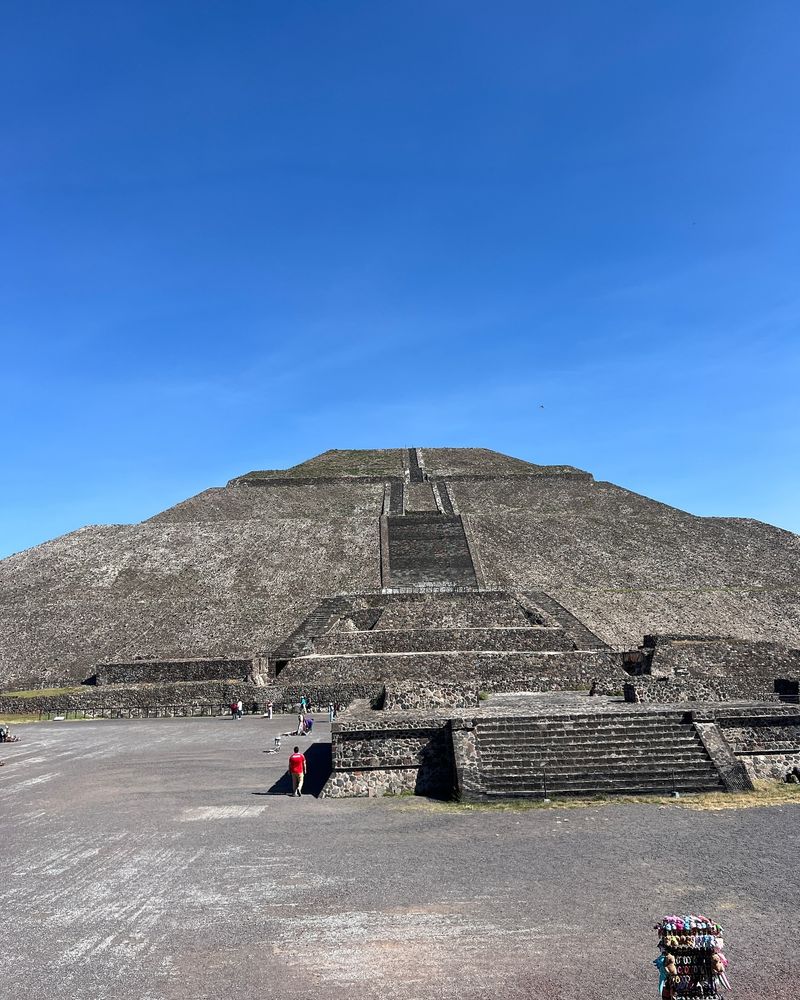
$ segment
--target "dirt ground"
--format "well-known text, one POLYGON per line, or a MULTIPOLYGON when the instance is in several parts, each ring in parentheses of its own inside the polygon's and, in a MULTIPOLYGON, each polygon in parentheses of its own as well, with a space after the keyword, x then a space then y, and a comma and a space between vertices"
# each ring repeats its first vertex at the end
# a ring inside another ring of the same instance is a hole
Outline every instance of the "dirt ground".
MULTIPOLYGON (((286 755, 297 740, 285 737, 281 754, 264 753, 290 719, 269 721, 254 718, 32 724, 18 730, 23 742, 0 748, 0 811, 2 826, 0 950, 3 994, 30 1000, 181 1000, 200 997, 395 1000, 506 998, 642 1000, 657 997, 654 923, 665 913, 695 911, 724 923, 734 998, 768 1000, 796 997, 800 971, 795 955, 800 919, 800 809, 796 804, 702 812, 651 803, 511 811, 435 805, 414 798, 334 800, 286 795, 286 755)), ((320 788, 328 766, 327 725, 318 725, 313 742, 306 739, 312 793, 320 788)))

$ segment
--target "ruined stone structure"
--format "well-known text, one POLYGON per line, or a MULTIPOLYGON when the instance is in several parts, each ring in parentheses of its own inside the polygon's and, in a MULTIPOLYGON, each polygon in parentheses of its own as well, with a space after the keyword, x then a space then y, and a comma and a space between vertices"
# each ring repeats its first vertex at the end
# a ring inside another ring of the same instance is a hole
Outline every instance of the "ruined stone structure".
MULTIPOLYGON (((778 682, 791 685, 800 674, 800 537, 745 518, 699 518, 601 481, 571 466, 539 466, 483 449, 410 448, 367 451, 329 451, 288 470, 253 472, 199 494, 139 524, 84 528, 0 562, 0 685, 41 687, 94 679, 100 685, 168 685, 239 684, 284 703, 306 692, 319 704, 367 699, 376 732, 395 732, 397 712, 421 714, 427 742, 437 746, 442 726, 427 725, 429 712, 445 712, 452 768, 438 757, 430 787, 459 772, 457 751, 470 731, 474 752, 484 763, 481 794, 504 787, 487 722, 467 726, 455 710, 474 711, 484 693, 586 691, 623 697, 656 714, 656 722, 638 722, 654 746, 667 731, 666 705, 691 702, 777 701, 778 682)), ((681 715, 665 738, 698 752, 698 788, 707 763, 697 733, 681 715)), ((336 787, 346 788, 345 771, 358 771, 343 719, 334 750, 336 787)), ((531 725, 529 750, 535 752, 542 726, 531 725)), ((580 713, 563 725, 577 732, 580 713)), ((419 760, 402 766, 418 773, 419 760)), ((406 743, 401 758, 414 757, 406 743)))

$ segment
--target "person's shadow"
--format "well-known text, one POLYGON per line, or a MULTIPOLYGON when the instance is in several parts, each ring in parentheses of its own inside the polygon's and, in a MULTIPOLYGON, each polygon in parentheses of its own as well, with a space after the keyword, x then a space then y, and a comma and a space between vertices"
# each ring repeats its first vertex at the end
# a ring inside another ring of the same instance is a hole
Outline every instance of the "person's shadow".
MULTIPOLYGON (((318 797, 332 771, 331 743, 313 743, 305 749, 301 748, 305 755, 307 763, 307 772, 303 786, 303 793, 318 797)), ((292 782, 287 769, 275 783, 265 792, 253 792, 257 795, 289 795, 292 791, 292 782)))

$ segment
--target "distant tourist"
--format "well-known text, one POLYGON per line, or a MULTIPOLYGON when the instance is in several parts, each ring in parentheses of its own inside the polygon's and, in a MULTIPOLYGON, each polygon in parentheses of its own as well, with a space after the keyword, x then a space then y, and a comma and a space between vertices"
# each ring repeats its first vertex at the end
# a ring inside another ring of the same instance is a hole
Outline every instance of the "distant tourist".
POLYGON ((269 720, 273 718, 273 702, 268 700, 266 707, 266 714, 269 720))
POLYGON ((19 742, 19 737, 11 734, 9 729, 5 724, 0 727, 0 743, 19 742))
POLYGON ((307 714, 304 719, 304 731, 306 735, 310 735, 312 733, 314 721, 313 717, 309 714, 307 714))
POLYGON ((304 722, 305 720, 304 715, 301 711, 298 716, 298 724, 296 732, 296 735, 304 735, 304 722))
POLYGON ((328 719, 330 724, 334 720, 335 714, 335 708, 332 702, 328 706, 328 719))
POLYGON ((258 711, 258 703, 255 699, 251 705, 251 714, 255 715, 258 711))
POLYGON ((299 747, 295 745, 293 753, 289 756, 289 772, 291 776, 293 785, 293 795, 299 797, 301 794, 304 778, 307 772, 307 765, 305 756, 300 751, 299 747))
POLYGON ((233 720, 236 721, 238 718, 238 707, 236 702, 232 701, 229 706, 230 712, 233 720))
POLYGON ((238 700, 236 704, 238 718, 242 719, 243 713, 243 704, 241 700, 238 700))
POLYGON ((300 701, 300 711, 304 714, 308 706, 308 702, 305 694, 302 694, 300 701))

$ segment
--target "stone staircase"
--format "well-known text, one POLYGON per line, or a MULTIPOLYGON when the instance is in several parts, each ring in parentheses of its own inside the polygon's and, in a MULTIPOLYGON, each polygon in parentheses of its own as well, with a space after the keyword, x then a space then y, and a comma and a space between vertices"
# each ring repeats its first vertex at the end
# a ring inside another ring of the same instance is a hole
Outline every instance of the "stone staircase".
POLYGON ((550 595, 544 592, 538 591, 519 595, 523 602, 526 598, 534 605, 544 611, 571 635, 580 649, 605 649, 609 646, 590 630, 577 618, 550 595))
POLYGON ((426 512, 387 517, 390 577, 392 586, 411 586, 429 584, 442 584, 477 589, 477 581, 462 521, 460 516, 426 512))
POLYGON ((270 655, 270 660, 277 663, 284 662, 313 652, 313 643, 314 639, 328 632, 340 618, 352 608, 351 600, 341 597, 332 597, 323 600, 295 631, 288 636, 270 655))
POLYGON ((454 507, 447 483, 441 479, 437 484, 439 494, 442 506, 443 513, 450 515, 454 515, 454 507))
POLYGON ((392 481, 390 485, 390 490, 389 513, 393 515, 402 515, 404 512, 404 485, 402 481, 392 481))
POLYGON ((669 794, 674 789, 680 792, 725 791, 724 783, 691 722, 684 722, 681 713, 601 713, 595 714, 516 718, 503 717, 479 719, 475 731, 484 796, 543 798, 546 772, 547 791, 550 796, 614 794, 669 794))
POLYGON ((408 457, 410 477, 410 481, 413 483, 422 483, 424 480, 423 472, 419 464, 417 452, 417 448, 408 448, 408 457))

